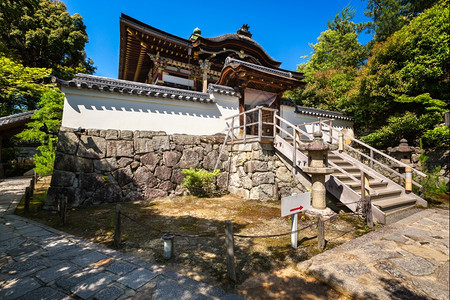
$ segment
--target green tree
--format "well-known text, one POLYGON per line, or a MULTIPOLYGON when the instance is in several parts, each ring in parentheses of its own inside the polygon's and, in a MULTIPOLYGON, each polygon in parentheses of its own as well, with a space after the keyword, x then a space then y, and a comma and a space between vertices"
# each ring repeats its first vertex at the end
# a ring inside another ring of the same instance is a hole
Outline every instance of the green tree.
POLYGON ((420 14, 409 23, 396 32, 384 42, 375 43, 366 66, 362 68, 356 80, 356 87, 349 96, 346 104, 353 112, 353 116, 358 122, 358 127, 364 126, 366 130, 379 128, 385 124, 387 119, 392 116, 400 116, 407 111, 414 112, 418 116, 435 111, 444 111, 449 108, 445 104, 449 98, 449 91, 448 87, 450 76, 448 67, 449 63, 449 42, 448 1, 444 0, 420 14))
POLYGON ((353 86, 353 79, 356 75, 358 70, 367 58, 367 49, 357 41, 358 35, 365 28, 366 24, 356 23, 352 21, 355 11, 346 6, 340 13, 337 13, 334 19, 328 22, 328 30, 322 32, 318 39, 318 43, 312 45, 313 53, 307 63, 298 66, 298 71, 303 72, 308 83, 306 87, 293 92, 288 93, 287 96, 292 98, 298 104, 325 109, 338 110, 342 110, 342 99, 353 86))
POLYGON ((367 10, 365 11, 365 15, 372 18, 373 22, 371 22, 369 28, 374 34, 374 41, 377 42, 384 41, 395 32, 399 30, 406 25, 415 17, 426 9, 431 7, 439 1, 437 0, 368 0, 367 5, 367 10))
POLYGON ((16 113, 34 109, 42 94, 47 88, 47 86, 43 84, 39 84, 46 77, 50 74, 50 70, 43 68, 34 68, 26 67, 10 58, 6 57, 0 51, 0 117, 16 113))
POLYGON ((71 79, 76 73, 80 72, 92 74, 95 70, 92 60, 87 58, 84 48, 88 40, 85 26, 79 14, 70 15, 66 10, 66 6, 61 1, 53 0, 18 0, 12 1, 6 0, 0 2, 0 50, 8 51, 8 55, 13 56, 18 59, 27 67, 51 68, 53 75, 63 79, 71 79))
POLYGON ((55 158, 55 149, 57 141, 57 134, 61 125, 62 113, 63 110, 64 96, 57 88, 50 88, 42 96, 38 106, 39 109, 34 113, 32 117, 33 121, 26 126, 30 127, 16 136, 25 141, 38 141, 41 145, 36 149, 40 152, 35 155, 35 171, 42 176, 51 174, 53 170, 53 165, 55 158))

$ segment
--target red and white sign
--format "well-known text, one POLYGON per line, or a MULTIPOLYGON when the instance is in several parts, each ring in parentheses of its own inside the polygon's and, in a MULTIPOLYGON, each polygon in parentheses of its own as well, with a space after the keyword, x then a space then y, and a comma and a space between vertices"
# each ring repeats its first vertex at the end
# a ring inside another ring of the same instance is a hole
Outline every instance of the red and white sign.
POLYGON ((287 197, 282 198, 281 201, 281 215, 282 217, 298 213, 311 207, 311 194, 312 193, 308 192, 307 193, 297 194, 287 197))

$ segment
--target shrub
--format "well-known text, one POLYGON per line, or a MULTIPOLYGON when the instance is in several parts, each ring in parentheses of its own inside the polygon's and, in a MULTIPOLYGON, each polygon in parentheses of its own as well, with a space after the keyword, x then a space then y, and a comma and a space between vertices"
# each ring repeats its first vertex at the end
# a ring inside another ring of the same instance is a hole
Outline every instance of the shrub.
POLYGON ((214 182, 216 177, 220 174, 220 170, 216 170, 211 172, 204 170, 191 168, 189 169, 183 169, 182 172, 186 176, 182 185, 187 188, 190 193, 195 196, 204 197, 212 196, 216 189, 215 183, 214 182))
POLYGON ((441 126, 435 128, 431 130, 426 131, 424 135, 422 136, 425 146, 430 147, 449 147, 450 145, 450 132, 449 127, 445 126, 441 126))

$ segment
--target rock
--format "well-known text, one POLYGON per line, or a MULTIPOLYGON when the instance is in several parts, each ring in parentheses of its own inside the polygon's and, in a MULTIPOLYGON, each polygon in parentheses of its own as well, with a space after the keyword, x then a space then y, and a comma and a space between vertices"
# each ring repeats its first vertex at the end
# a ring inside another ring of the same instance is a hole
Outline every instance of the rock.
POLYGON ((292 174, 286 167, 282 166, 276 170, 276 177, 281 181, 286 182, 290 182, 292 179, 292 174))
POLYGON ((158 189, 150 188, 146 189, 146 190, 144 195, 145 199, 151 199, 163 197, 167 197, 168 193, 165 191, 158 189))
POLYGON ((106 153, 106 143, 104 139, 99 137, 85 136, 81 136, 78 148, 77 155, 86 158, 100 159, 105 157, 106 153))
POLYGON ((241 177, 240 178, 241 184, 243 188, 250 190, 252 188, 253 184, 253 183, 249 176, 243 176, 241 177))
POLYGON ((104 158, 106 159, 94 160, 94 165, 95 169, 101 172, 111 172, 115 170, 119 167, 118 163, 117 163, 115 158, 104 158))
POLYGON ((65 154, 61 152, 56 152, 55 156, 54 169, 57 170, 61 170, 73 172, 93 172, 93 162, 92 160, 72 155, 65 154))
POLYGON ((170 147, 169 136, 154 136, 152 139, 152 144, 153 150, 157 151, 158 150, 170 150, 170 147))
POLYGON ((71 132, 66 132, 60 131, 58 135, 57 151, 61 152, 66 154, 73 155, 77 152, 78 147, 79 139, 75 133, 71 132))
POLYGON ((218 175, 217 180, 217 187, 221 190, 225 190, 227 189, 228 181, 228 177, 229 173, 227 172, 222 172, 222 173, 218 175))
POLYGON ((196 136, 188 135, 180 135, 176 134, 172 136, 173 142, 178 145, 196 145, 200 143, 200 137, 196 136))
POLYGON ((270 169, 268 169, 268 164, 267 162, 255 161, 249 161, 244 164, 244 170, 246 173, 261 172, 266 172, 270 169))
POLYGON ((78 205, 79 198, 78 200, 76 196, 74 188, 66 187, 57 187, 51 186, 48 190, 47 195, 44 206, 44 209, 49 210, 56 210, 58 206, 58 202, 64 197, 67 197, 70 204, 75 203, 78 205))
POLYGON ((103 186, 106 182, 108 178, 97 173, 81 173, 79 179, 79 185, 81 190, 88 191, 94 191, 103 186))
POLYGON ((120 202, 122 199, 122 193, 120 188, 116 185, 112 183, 107 183, 101 188, 96 191, 92 196, 93 204, 108 203, 120 202))
POLYGON ((163 153, 163 162, 165 166, 171 167, 175 166, 177 164, 181 157, 181 153, 180 153, 176 151, 168 151, 163 153))
POLYGON ((122 168, 132 163, 133 161, 133 159, 126 157, 121 157, 117 162, 118 166, 121 168, 122 168))
POLYGON ((399 267, 413 275, 418 276, 422 276, 429 275, 433 273, 435 269, 433 265, 428 261, 420 257, 400 257, 402 258, 397 258, 391 259, 392 262, 399 267))
POLYGON ((146 167, 141 167, 136 170, 136 171, 134 175, 134 180, 137 186, 143 189, 147 188, 148 187, 152 187, 156 186, 157 182, 156 178, 153 174, 151 170, 146 167))
POLYGON ((86 131, 88 136, 93 136, 100 137, 100 131, 102 130, 98 129, 87 129, 86 131))
POLYGON ((135 191, 130 191, 123 199, 123 201, 127 202, 140 201, 144 199, 142 193, 135 191))
POLYGON ((180 169, 174 169, 172 172, 171 182, 178 185, 182 183, 183 183, 185 176, 182 172, 182 170, 180 169))
POLYGON ((263 184, 273 184, 274 182, 274 174, 272 173, 254 173, 252 176, 252 178, 253 186, 257 186, 263 184))
POLYGON ((249 198, 253 200, 264 200, 271 199, 273 196, 273 186, 269 184, 263 184, 256 187, 253 187, 250 191, 249 198))
POLYGON ((238 197, 244 199, 249 199, 249 191, 245 189, 241 188, 229 187, 229 190, 231 194, 233 194, 238 197))
POLYGON ((243 186, 242 185, 239 175, 236 173, 233 174, 232 173, 230 177, 229 184, 232 188, 233 187, 239 188, 243 186))
POLYGON ((58 187, 70 187, 73 185, 75 177, 75 173, 58 170, 54 170, 53 173, 51 181, 51 186, 58 187))
POLYGON ((125 140, 110 140, 112 141, 107 141, 107 149, 106 156, 109 157, 132 157, 134 156, 133 141, 125 140))
POLYGON ((135 153, 138 154, 143 154, 148 153, 153 151, 153 145, 151 139, 145 138, 135 138, 134 141, 134 145, 135 153))
POLYGON ((143 164, 152 171, 154 170, 160 159, 159 155, 153 152, 151 152, 141 156, 141 158, 140 159, 143 164))
POLYGON ((167 192, 172 191, 174 189, 174 185, 169 181, 166 181, 164 182, 159 185, 159 189, 160 189, 167 192))
POLYGON ((199 164, 199 155, 195 150, 191 149, 185 149, 179 163, 179 167, 182 168, 197 168, 199 164))
POLYGON ((127 167, 119 169, 113 172, 113 175, 120 187, 122 187, 129 183, 133 180, 133 176, 132 171, 130 166, 127 166, 127 167))
POLYGON ((160 167, 156 167, 155 172, 155 176, 160 179, 163 180, 167 180, 171 178, 171 174, 172 172, 171 168, 169 168, 165 166, 158 166, 160 167))
POLYGON ((213 171, 215 167, 215 165, 218 159, 218 155, 217 151, 212 151, 208 153, 207 153, 203 161, 203 167, 205 170, 209 170, 213 171))
POLYGON ((119 132, 118 130, 108 129, 107 131, 106 129, 106 134, 105 139, 108 140, 117 140, 119 136, 119 132))
POLYGON ((133 171, 134 170, 136 169, 141 165, 140 162, 133 161, 130 165, 133 171))
POLYGON ((129 130, 123 130, 121 131, 120 132, 120 139, 125 140, 133 140, 133 132, 129 130))

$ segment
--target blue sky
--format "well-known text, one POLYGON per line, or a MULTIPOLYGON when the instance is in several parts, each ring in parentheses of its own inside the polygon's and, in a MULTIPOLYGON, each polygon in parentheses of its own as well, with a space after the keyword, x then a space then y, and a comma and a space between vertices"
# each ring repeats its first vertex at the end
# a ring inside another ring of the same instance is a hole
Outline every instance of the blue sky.
MULTIPOLYGON (((305 61, 302 56, 312 54, 310 44, 314 44, 322 31, 326 30, 327 21, 332 18, 347 5, 356 10, 355 22, 364 22, 369 20, 364 15, 366 1, 358 0, 350 0, 280 1, 182 1, 174 0, 168 1, 108 0, 63 0, 70 14, 78 13, 83 17, 87 30, 89 41, 85 48, 88 56, 93 60, 96 67, 96 75, 117 78, 119 49, 119 19, 122 12, 147 24, 183 38, 189 38, 194 28, 199 27, 204 37, 214 37, 228 33, 234 33, 244 24, 248 24, 254 40, 260 44, 274 59, 282 62, 281 68, 295 70, 297 64, 305 61)), ((360 40, 364 45, 372 38, 368 33, 361 33, 360 40)))

